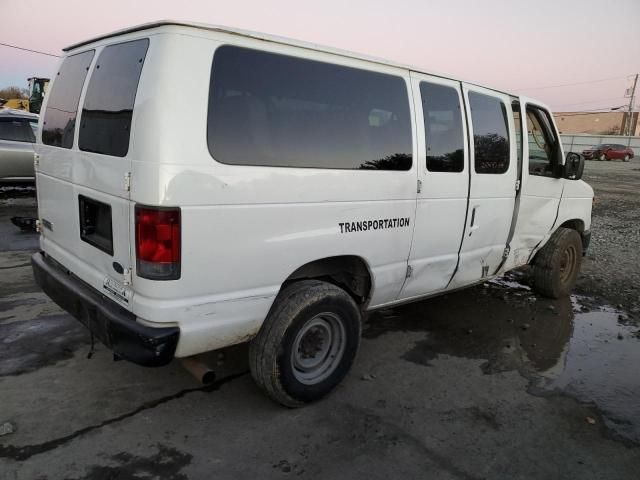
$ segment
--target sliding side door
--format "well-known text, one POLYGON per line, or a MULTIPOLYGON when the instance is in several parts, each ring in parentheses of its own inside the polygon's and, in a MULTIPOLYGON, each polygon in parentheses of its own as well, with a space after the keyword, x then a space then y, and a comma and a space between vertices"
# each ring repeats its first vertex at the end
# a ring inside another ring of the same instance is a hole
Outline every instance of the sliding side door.
POLYGON ((420 296, 445 289, 455 271, 465 223, 469 182, 468 147, 464 109, 460 82, 419 74, 412 72, 411 77, 417 127, 418 153, 416 160, 418 171, 418 189, 415 227, 409 262, 409 275, 399 297, 403 299, 420 296))
POLYGON ((509 96, 491 90, 464 84, 464 91, 467 107, 467 120, 470 131, 471 146, 469 203, 463 242, 460 252, 459 265, 449 287, 456 288, 476 282, 495 273, 502 263, 511 225, 515 203, 517 172, 517 155, 514 123, 509 96))

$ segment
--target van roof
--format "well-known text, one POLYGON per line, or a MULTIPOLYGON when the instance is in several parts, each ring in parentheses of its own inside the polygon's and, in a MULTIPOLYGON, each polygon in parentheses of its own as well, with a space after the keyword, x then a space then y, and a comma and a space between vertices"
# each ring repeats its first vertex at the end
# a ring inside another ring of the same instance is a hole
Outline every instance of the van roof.
POLYGON ((448 79, 459 81, 478 86, 509 95, 517 96, 516 94, 473 82, 464 80, 440 73, 428 72, 414 66, 399 63, 376 57, 361 54, 345 50, 329 47, 279 36, 218 25, 212 25, 203 23, 168 20, 160 20, 126 28, 92 38, 66 47, 62 50, 67 52, 101 40, 135 32, 167 26, 177 26, 224 33, 252 38, 275 43, 299 47, 305 49, 328 53, 404 69, 448 79))

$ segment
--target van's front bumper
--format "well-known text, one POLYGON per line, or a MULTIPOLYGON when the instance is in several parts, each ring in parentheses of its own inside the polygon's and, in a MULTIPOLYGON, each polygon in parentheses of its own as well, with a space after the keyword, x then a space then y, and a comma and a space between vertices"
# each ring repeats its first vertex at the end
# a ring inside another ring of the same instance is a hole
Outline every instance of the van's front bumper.
POLYGON ((117 356, 143 366, 160 366, 168 364, 173 358, 180 335, 179 327, 168 327, 156 328, 142 325, 136 321, 136 316, 101 294, 68 272, 57 263, 41 252, 32 255, 32 266, 36 282, 45 293, 60 306, 81 322, 103 343, 112 350, 117 356))

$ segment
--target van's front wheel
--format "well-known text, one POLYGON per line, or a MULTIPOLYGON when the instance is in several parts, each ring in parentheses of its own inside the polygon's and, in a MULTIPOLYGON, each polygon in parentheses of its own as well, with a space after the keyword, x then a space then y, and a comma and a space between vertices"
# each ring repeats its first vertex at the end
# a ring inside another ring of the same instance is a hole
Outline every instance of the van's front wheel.
POLYGON ((553 298, 558 298, 569 295, 574 286, 581 266, 582 254, 582 243, 579 233, 572 229, 561 227, 556 230, 547 243, 538 253, 533 263, 533 277, 535 289, 543 295, 553 298))
POLYGON ((251 373, 257 384, 274 400, 288 407, 297 407, 323 397, 336 387, 349 371, 359 347, 361 328, 360 312, 354 300, 343 290, 331 284, 315 280, 305 280, 287 286, 277 297, 260 331, 251 343, 249 352, 251 373))

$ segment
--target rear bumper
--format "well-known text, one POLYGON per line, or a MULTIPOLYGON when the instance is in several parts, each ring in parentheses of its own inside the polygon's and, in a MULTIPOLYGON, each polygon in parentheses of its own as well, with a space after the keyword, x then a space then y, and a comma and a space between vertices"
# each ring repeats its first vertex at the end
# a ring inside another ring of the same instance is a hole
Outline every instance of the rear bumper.
POLYGON ((173 358, 180 335, 179 327, 154 328, 142 325, 136 321, 136 316, 106 297, 65 270, 43 253, 37 253, 32 256, 32 266, 36 282, 45 293, 56 303, 85 325, 101 342, 111 349, 117 356, 143 366, 160 366, 168 364, 173 358))

